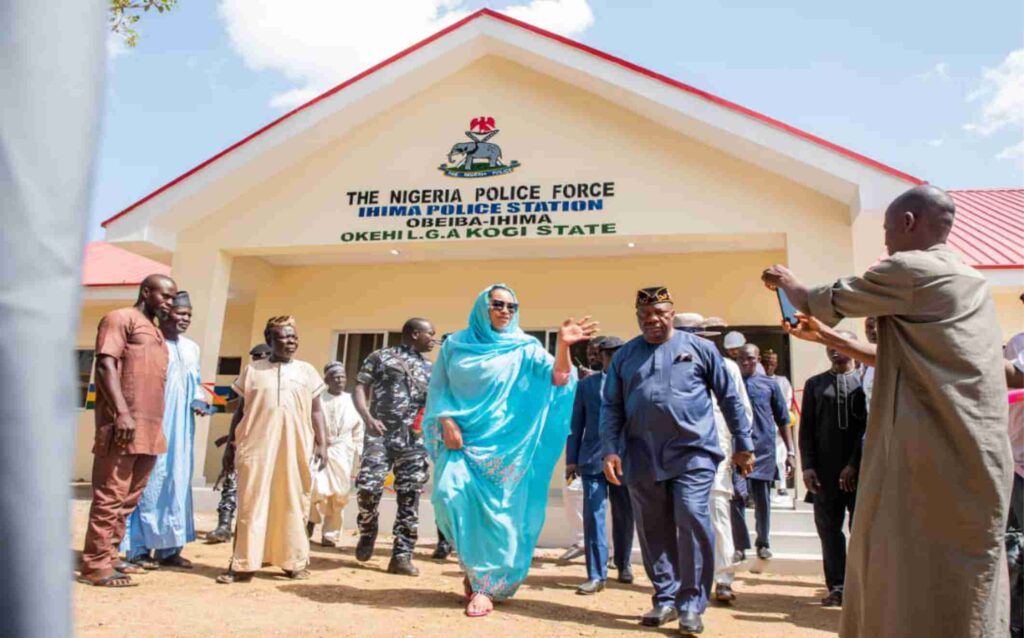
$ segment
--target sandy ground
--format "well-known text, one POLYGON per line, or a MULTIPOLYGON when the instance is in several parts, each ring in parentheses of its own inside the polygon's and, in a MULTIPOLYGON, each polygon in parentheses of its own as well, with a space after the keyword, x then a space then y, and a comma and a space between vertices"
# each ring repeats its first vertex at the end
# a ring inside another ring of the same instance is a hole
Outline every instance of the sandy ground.
MULTIPOLYGON (((637 617, 650 606, 650 585, 636 564, 637 582, 629 587, 612 582, 602 594, 586 597, 573 594, 586 573, 580 558, 569 566, 556 565, 553 551, 538 552, 529 578, 514 600, 498 604, 494 614, 481 620, 464 617, 459 567, 452 558, 442 563, 429 560, 432 545, 425 544, 417 550, 418 579, 386 574, 391 539, 381 537, 374 559, 362 565, 353 559, 354 536, 346 536, 340 549, 329 549, 313 544, 310 580, 291 582, 274 569, 266 568, 249 584, 219 585, 213 579, 226 568, 231 544, 205 545, 201 540, 188 546, 183 554, 195 562, 194 571, 157 571, 137 578, 141 584, 134 588, 116 590, 74 585, 75 620, 78 636, 127 636, 133 638, 181 636, 239 636, 482 637, 677 635, 675 624, 660 630, 640 627, 637 617)), ((734 585, 739 598, 732 607, 712 605, 704 615, 705 636, 810 638, 835 635, 839 610, 822 608, 817 601, 825 592, 818 579, 743 574, 734 585)), ((81 549, 88 503, 77 499, 73 504, 74 549, 81 549)), ((212 515, 199 515, 196 522, 201 535, 215 525, 212 515)))

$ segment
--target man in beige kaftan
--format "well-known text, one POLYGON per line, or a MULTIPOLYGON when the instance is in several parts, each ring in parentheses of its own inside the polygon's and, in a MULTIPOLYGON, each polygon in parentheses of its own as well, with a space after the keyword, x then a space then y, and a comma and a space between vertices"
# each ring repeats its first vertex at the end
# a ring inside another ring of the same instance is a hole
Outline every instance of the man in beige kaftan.
POLYGON ((326 466, 314 476, 308 530, 311 535, 314 526, 322 522, 321 545, 334 548, 340 539, 343 525, 343 511, 350 497, 353 485, 352 476, 358 466, 364 443, 364 425, 354 405, 351 393, 344 392, 346 376, 343 364, 337 361, 326 364, 324 380, 328 390, 320 396, 326 425, 327 441, 326 466))
POLYGON ((954 219, 953 201, 934 186, 920 186, 895 199, 886 214, 885 233, 890 255, 860 277, 844 278, 830 285, 807 289, 784 267, 774 265, 762 276, 769 286, 783 289, 798 308, 831 326, 845 317, 878 317, 878 342, 873 363, 877 366, 858 489, 857 517, 853 525, 840 630, 842 638, 932 637, 1001 638, 1008 633, 1008 588, 1003 543, 1012 468, 1007 432, 1006 384, 1002 368, 1000 331, 985 278, 967 265, 944 242, 954 219))
POLYGON ((291 317, 277 317, 268 322, 266 334, 273 353, 270 358, 248 364, 232 387, 241 398, 228 439, 234 451, 230 459, 238 473, 238 513, 234 550, 229 572, 218 577, 218 582, 229 583, 250 580, 254 572, 266 564, 278 566, 291 578, 308 578, 309 544, 306 529, 312 483, 311 463, 322 468, 324 432, 323 416, 319 397, 326 387, 314 366, 293 358, 298 340, 291 317))

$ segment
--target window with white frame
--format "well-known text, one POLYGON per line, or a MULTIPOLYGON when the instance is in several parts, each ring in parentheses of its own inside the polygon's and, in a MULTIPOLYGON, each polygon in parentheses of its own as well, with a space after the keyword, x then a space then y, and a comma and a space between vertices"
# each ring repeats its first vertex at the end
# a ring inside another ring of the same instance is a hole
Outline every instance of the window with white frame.
POLYGON ((346 375, 346 391, 351 392, 356 383, 356 376, 365 359, 373 352, 382 348, 397 345, 401 342, 401 332, 379 331, 353 332, 340 331, 335 333, 334 360, 344 363, 346 375))

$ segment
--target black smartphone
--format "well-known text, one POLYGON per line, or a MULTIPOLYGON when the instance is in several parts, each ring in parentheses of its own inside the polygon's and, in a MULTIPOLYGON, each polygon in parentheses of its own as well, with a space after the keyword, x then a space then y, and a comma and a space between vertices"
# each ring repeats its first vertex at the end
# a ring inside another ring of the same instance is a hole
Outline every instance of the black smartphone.
POLYGON ((798 325, 799 321, 796 315, 797 310, 788 298, 784 291, 780 288, 777 288, 776 291, 783 319, 792 326, 794 327, 798 325))

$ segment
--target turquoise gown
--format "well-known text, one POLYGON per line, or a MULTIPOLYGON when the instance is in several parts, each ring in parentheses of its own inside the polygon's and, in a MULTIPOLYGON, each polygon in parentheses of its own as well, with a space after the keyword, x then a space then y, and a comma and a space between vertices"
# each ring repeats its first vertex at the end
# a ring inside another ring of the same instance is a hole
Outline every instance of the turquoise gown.
POLYGON ((424 419, 425 442, 435 465, 432 501, 439 529, 453 543, 473 590, 499 600, 512 597, 526 577, 544 520, 552 469, 564 448, 569 429, 576 382, 574 371, 564 387, 552 383, 553 358, 540 343, 519 328, 518 312, 509 327, 499 333, 491 327, 488 313, 490 286, 479 294, 470 316, 469 327, 446 339, 433 369, 424 419), (449 450, 445 446, 438 417, 451 417, 461 429, 464 445, 462 450, 449 450))

